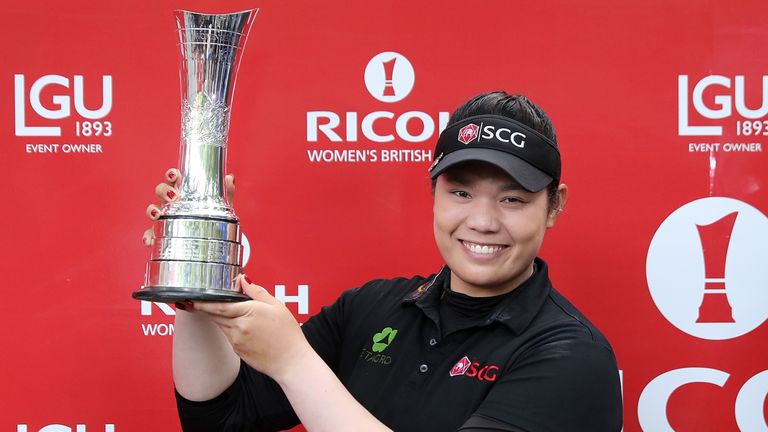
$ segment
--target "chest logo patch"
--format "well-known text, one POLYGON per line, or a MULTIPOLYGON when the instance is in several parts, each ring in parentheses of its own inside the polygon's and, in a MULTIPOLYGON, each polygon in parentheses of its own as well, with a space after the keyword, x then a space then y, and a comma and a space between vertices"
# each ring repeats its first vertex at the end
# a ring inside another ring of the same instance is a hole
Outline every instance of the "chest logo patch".
POLYGON ((380 332, 374 334, 372 340, 373 340, 372 351, 376 353, 381 353, 392 343, 395 338, 397 334, 397 330, 390 327, 386 327, 380 332))
POLYGON ((476 379, 480 381, 496 381, 498 375, 499 367, 495 365, 483 365, 476 361, 472 361, 466 356, 465 356, 455 364, 449 372, 450 377, 459 376, 463 376, 476 379))
POLYGON ((381 353, 385 351, 394 340, 398 331, 388 326, 384 328, 379 332, 375 333, 372 338, 372 345, 370 351, 367 347, 363 347, 359 358, 368 362, 385 365, 389 365, 394 360, 391 356, 381 353))
POLYGON ((457 362, 449 372, 450 376, 464 375, 471 364, 471 363, 467 356, 465 356, 457 362))

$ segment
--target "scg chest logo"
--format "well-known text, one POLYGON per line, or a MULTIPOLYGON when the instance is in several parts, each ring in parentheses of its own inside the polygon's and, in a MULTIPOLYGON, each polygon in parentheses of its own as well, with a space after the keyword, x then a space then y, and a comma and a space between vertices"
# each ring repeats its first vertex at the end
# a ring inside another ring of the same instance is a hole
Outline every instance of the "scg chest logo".
POLYGON ((62 126, 67 126, 67 132, 75 136, 110 136, 112 132, 112 123, 106 119, 112 108, 112 75, 101 76, 101 104, 98 108, 86 106, 86 100, 90 101, 98 98, 94 95, 90 95, 86 98, 86 85, 85 76, 75 75, 71 78, 59 75, 45 75, 35 80, 27 90, 26 84, 27 80, 24 74, 15 74, 14 81, 15 134, 19 137, 62 137, 62 126), (73 114, 73 107, 76 118, 74 122, 67 121, 73 114), (27 113, 35 115, 28 117, 27 113))
POLYGON ((700 79, 690 88, 688 75, 679 75, 678 80, 678 136, 724 136, 724 129, 722 125, 717 125, 718 121, 731 120, 729 127, 730 131, 737 136, 768 136, 768 76, 761 76, 762 85, 758 88, 748 87, 744 75, 737 75, 732 78, 727 76, 717 75, 711 75, 700 79), (762 94, 759 105, 748 106, 746 94, 762 94), (701 118, 695 126, 689 115, 691 107, 701 118), (734 116, 734 109, 738 116, 734 116))
POLYGON ((653 300, 660 311, 668 321, 683 332, 702 339, 715 340, 731 339, 745 334, 760 326, 768 317, 768 258, 768 218, 757 209, 739 200, 722 197, 709 197, 688 203, 670 214, 657 230, 650 244, 646 264, 647 283, 653 300))

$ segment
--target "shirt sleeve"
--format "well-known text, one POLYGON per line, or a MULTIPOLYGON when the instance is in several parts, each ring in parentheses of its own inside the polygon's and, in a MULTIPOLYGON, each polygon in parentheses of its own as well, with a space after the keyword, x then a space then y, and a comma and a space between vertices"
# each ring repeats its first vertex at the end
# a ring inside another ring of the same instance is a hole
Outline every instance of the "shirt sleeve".
POLYGON ((582 339, 550 343, 534 349, 516 362, 506 374, 496 383, 476 411, 458 431, 511 431, 546 432, 550 431, 619 432, 622 427, 622 411, 621 392, 618 371, 613 353, 608 347, 590 340, 582 339))
MULTIPOLYGON (((299 424, 299 420, 279 385, 269 377, 257 371, 242 361, 239 374, 231 386, 218 396, 210 400, 197 402, 188 400, 176 392, 177 407, 182 430, 186 432, 204 432, 223 431, 228 432, 251 431, 273 431, 287 429, 299 424)), ((321 311, 302 325, 302 330, 309 343, 335 373, 338 369, 339 350, 341 345, 344 313, 357 290, 348 290, 331 306, 323 307, 321 311)))

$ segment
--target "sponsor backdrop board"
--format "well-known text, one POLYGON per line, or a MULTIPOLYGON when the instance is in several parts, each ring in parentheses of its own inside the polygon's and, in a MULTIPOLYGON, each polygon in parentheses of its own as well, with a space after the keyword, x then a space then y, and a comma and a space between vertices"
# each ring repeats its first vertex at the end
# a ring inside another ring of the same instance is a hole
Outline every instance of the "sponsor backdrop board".
POLYGON ((170 361, 174 308, 135 300, 129 295, 141 285, 149 252, 141 243, 142 233, 150 224, 143 214, 166 168, 177 164, 180 122, 177 41, 172 11, 178 8, 217 13, 261 7, 246 48, 235 95, 229 146, 229 169, 237 175, 236 207, 248 243, 246 272, 281 298, 302 322, 347 289, 370 279, 435 272, 441 264, 431 233, 431 200, 427 169, 432 163, 434 142, 452 109, 477 92, 499 89, 527 94, 545 108, 556 124, 571 199, 557 226, 550 230, 541 255, 550 263, 554 284, 580 307, 611 339, 622 371, 627 431, 765 431, 768 384, 768 193, 768 73, 766 3, 757 1, 533 2, 386 2, 170 1, 141 3, 75 0, 62 4, 32 0, 1 5, 3 60, 0 70, 0 126, 4 232, 2 326, 1 430, 23 431, 177 431, 170 361))

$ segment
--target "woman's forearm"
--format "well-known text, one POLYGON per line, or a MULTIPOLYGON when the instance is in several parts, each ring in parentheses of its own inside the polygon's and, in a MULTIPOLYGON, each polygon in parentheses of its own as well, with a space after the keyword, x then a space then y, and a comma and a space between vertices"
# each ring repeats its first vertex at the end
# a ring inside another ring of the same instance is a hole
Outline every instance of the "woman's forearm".
POLYGON ((287 368, 277 376, 273 376, 283 390, 298 416, 308 431, 356 432, 363 431, 391 431, 387 427, 366 410, 347 390, 321 358, 308 346, 304 354, 300 355, 294 364, 287 368))
POLYGON ((209 400, 220 394, 233 383, 239 371, 240 360, 234 352, 226 338, 215 323, 202 314, 190 313, 178 310, 174 326, 173 353, 173 375, 176 388, 179 393, 187 399, 195 401, 209 400))

